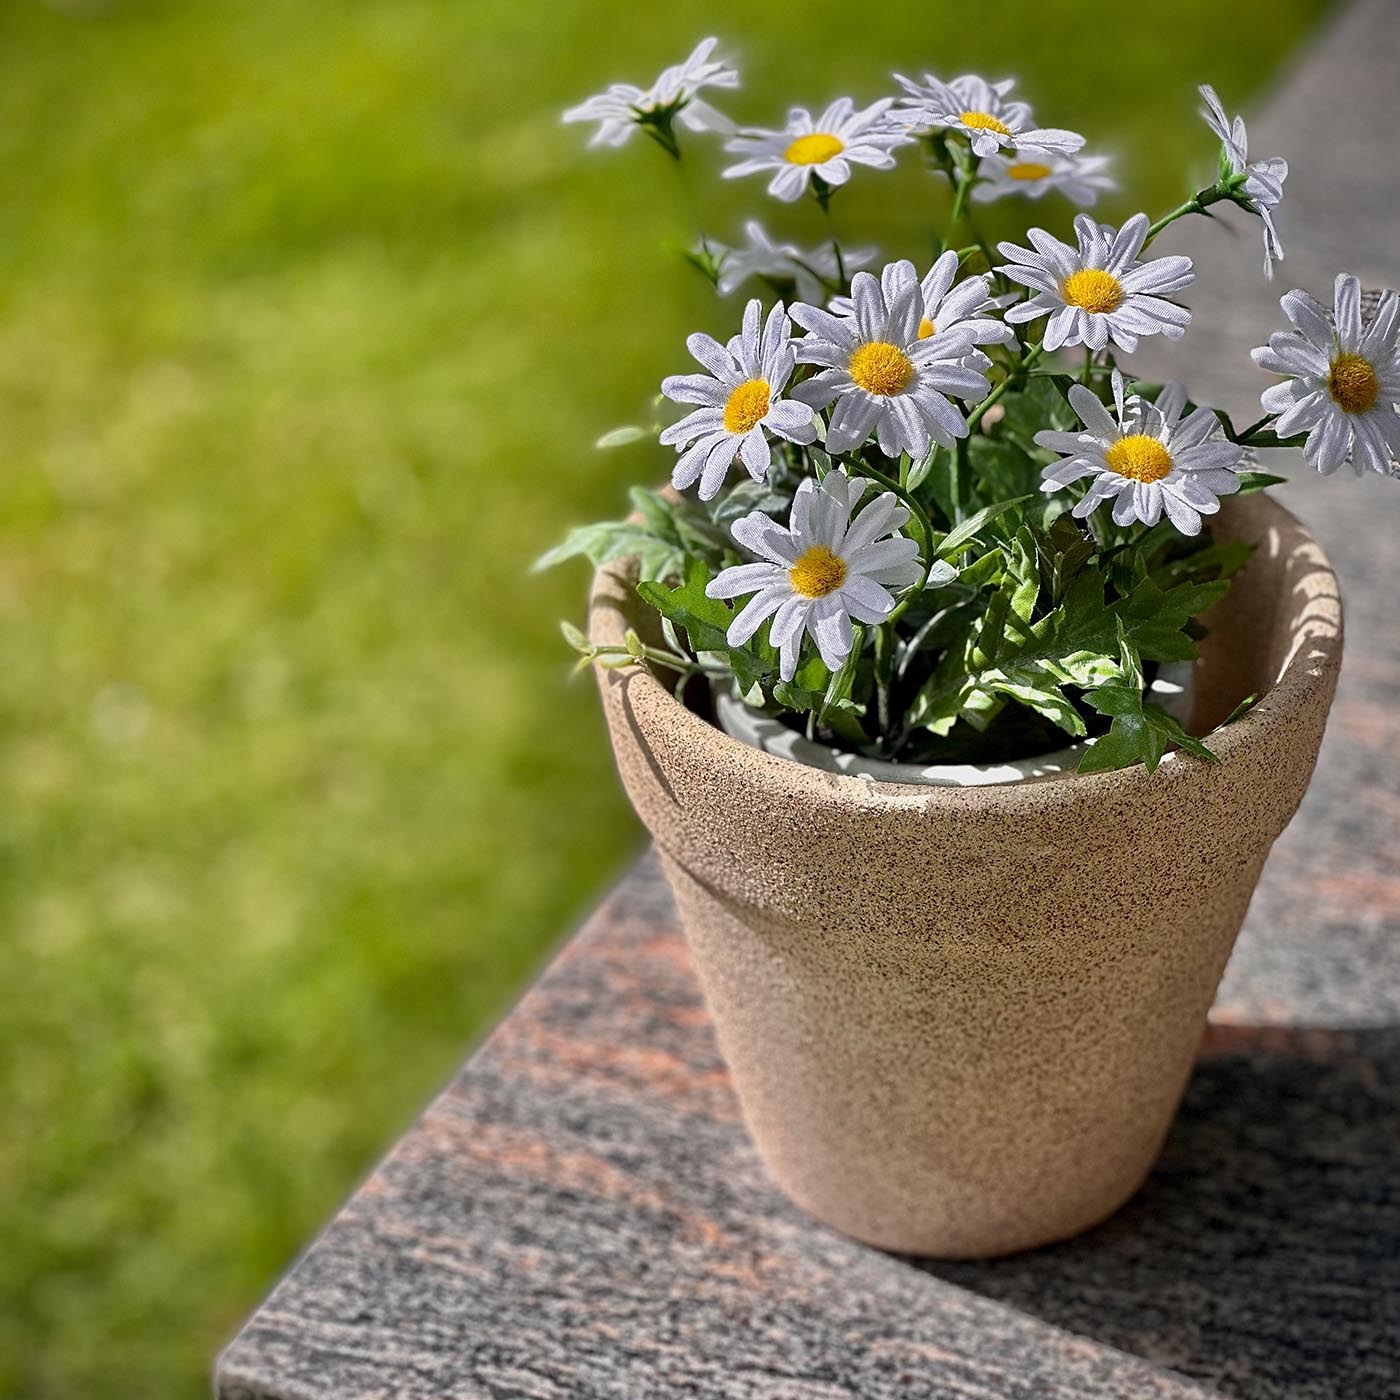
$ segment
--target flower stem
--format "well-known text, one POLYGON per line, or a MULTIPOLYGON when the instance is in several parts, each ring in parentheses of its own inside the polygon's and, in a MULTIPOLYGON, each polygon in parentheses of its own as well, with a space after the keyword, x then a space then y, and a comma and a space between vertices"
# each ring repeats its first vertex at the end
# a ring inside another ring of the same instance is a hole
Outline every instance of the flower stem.
POLYGON ((891 705, 890 688, 893 677, 893 628, 891 624, 892 617, 875 629, 875 656, 874 673, 877 689, 877 719, 881 735, 888 734, 891 726, 891 705))
POLYGON ((1238 438, 1239 445, 1248 447, 1279 448, 1301 447, 1307 442, 1307 433, 1300 433, 1287 438, 1280 438, 1274 431, 1255 431, 1251 430, 1238 438))
POLYGON ((842 285, 843 292, 850 286, 840 242, 836 232, 834 221, 830 206, 832 188, 819 178, 814 176, 812 188, 823 213, 836 263, 838 277, 842 285))
POLYGON ((1044 346, 1042 341, 1029 348, 1018 367, 992 389, 987 398, 974 408, 966 420, 969 430, 976 426, 988 412, 1018 380, 1023 379, 1026 373, 1044 354, 1044 346))
POLYGON ((972 218, 968 206, 968 197, 977 180, 978 158, 972 155, 969 160, 958 159, 955 163, 950 161, 948 173, 955 186, 954 202, 950 215, 950 232, 961 222, 965 222, 975 244, 982 252, 990 269, 994 266, 991 249, 972 218))
POLYGON ((1176 220, 1191 214, 1205 214, 1208 206, 1230 196, 1216 185, 1201 191, 1150 225, 1141 247, 1146 248, 1164 228, 1176 220))
POLYGON ((898 482, 862 460, 859 470, 899 497, 917 521, 923 537, 921 548, 922 574, 897 603, 892 611, 880 626, 879 632, 889 627, 904 613, 926 585, 934 562, 934 529, 926 511, 913 495, 898 482))

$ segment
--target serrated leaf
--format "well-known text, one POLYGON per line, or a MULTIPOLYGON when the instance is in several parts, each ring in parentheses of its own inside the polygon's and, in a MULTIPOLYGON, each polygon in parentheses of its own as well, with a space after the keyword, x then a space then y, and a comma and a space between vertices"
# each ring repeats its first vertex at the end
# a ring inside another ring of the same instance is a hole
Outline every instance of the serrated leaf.
POLYGON ((1208 762, 1220 761, 1200 740, 1188 734, 1178 721, 1158 706, 1145 700, 1143 675, 1137 651, 1129 639, 1126 622, 1118 620, 1120 677, 1085 694, 1085 702, 1097 711, 1113 719, 1109 731, 1094 742, 1077 765, 1080 772, 1108 771, 1142 763, 1153 773, 1169 747, 1176 746, 1208 762))
POLYGON ((585 556, 596 567, 616 559, 636 556, 640 560, 642 575, 647 578, 662 578, 677 574, 682 566, 683 552, 675 541, 660 537, 646 526, 635 522, 621 521, 579 526, 569 532, 564 541, 538 558, 532 567, 535 572, 543 571, 573 557, 585 556))
POLYGON ((1193 660, 1197 647, 1184 630, 1193 618, 1221 596, 1229 583, 1183 583, 1165 591, 1150 579, 1143 580, 1128 597, 1107 604, 1104 574, 1087 566, 1072 583, 1060 605, 1029 625, 1011 603, 1021 582, 1021 543, 1018 535, 1017 549, 1008 553, 1008 574, 961 646, 951 646, 910 707, 909 724, 945 734, 956 719, 984 713, 988 697, 1007 697, 1030 704, 1072 734, 1083 734, 1084 724, 1072 706, 1045 698, 1069 685, 1080 687, 1109 684, 1121 675, 1120 646, 1125 638, 1137 653, 1156 661, 1193 660))

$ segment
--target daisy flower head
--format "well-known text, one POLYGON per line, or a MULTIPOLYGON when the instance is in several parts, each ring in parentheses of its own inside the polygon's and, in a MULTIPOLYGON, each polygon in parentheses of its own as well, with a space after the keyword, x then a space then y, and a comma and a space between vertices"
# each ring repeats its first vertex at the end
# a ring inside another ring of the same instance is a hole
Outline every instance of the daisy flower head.
POLYGON ((1084 145, 1084 137, 1066 129, 1034 127, 1029 104, 1007 98, 1015 83, 1012 79, 991 83, 976 75, 963 75, 945 84, 929 73, 918 81, 897 74, 893 75, 908 95, 900 101, 899 116, 920 126, 942 128, 965 135, 977 157, 988 157, 1002 148, 1071 154, 1084 145))
POLYGON ((728 135, 734 130, 733 122, 695 94, 708 87, 733 89, 739 87, 739 74, 729 63, 711 58, 719 40, 712 36, 702 40, 684 62, 666 68, 649 89, 621 82, 563 112, 562 122, 599 122, 598 128, 588 144, 617 147, 626 143, 639 125, 668 129, 673 119, 691 131, 715 131, 728 135))
POLYGON ((737 455, 754 480, 764 479, 771 461, 770 435, 803 445, 816 440, 813 410, 805 404, 781 397, 796 365, 790 320, 781 302, 776 304, 761 327, 761 303, 755 298, 746 305, 741 332, 724 347, 707 334, 691 334, 686 347, 708 373, 667 377, 661 392, 674 402, 699 406, 660 434, 661 444, 676 447, 679 456, 671 478, 674 489, 683 490, 699 481, 699 498, 707 501, 716 495, 737 455))
POLYGON ((1098 352, 1111 341, 1127 353, 1136 349, 1140 337, 1161 333, 1170 339, 1180 339, 1190 321, 1189 311, 1164 298, 1194 281, 1191 259, 1179 255, 1143 260, 1138 257, 1150 226, 1145 214, 1138 213, 1117 230, 1080 213, 1073 222, 1078 246, 1073 248, 1035 227, 1027 232, 1033 251, 1005 241, 997 246, 1008 262, 997 269, 1005 276, 1032 289, 1036 295, 1007 309, 1005 319, 1016 324, 1049 315, 1043 342, 1046 351, 1082 344, 1098 352))
POLYGON ((1231 123, 1214 89, 1209 85, 1201 85, 1199 91, 1206 105, 1200 112, 1210 128, 1222 142, 1223 164, 1231 180, 1239 185, 1243 198, 1235 197, 1242 206, 1260 217, 1264 236, 1264 270, 1267 277, 1272 278, 1274 261, 1283 259, 1284 253, 1274 220, 1274 211, 1281 202, 1284 182, 1288 173, 1288 164, 1281 156, 1251 163, 1248 159, 1248 135, 1243 118, 1237 115, 1231 123))
POLYGON ((823 366, 815 376, 794 387, 793 396, 819 410, 833 404, 825 439, 827 450, 837 455, 862 445, 874 431, 881 451, 890 458, 906 452, 916 459, 925 456, 932 441, 947 447, 968 433, 966 421, 949 396, 982 399, 991 389, 982 369, 987 365, 964 326, 920 336, 925 317, 922 284, 895 264, 878 279, 869 272, 857 273, 852 284, 851 313, 842 317, 806 303, 792 306, 792 318, 810 333, 795 346, 799 362, 823 366))
POLYGON ((1219 497, 1237 492, 1245 449, 1223 437, 1218 419, 1210 409, 1199 406, 1183 418, 1187 397, 1181 383, 1165 384, 1155 403, 1134 395, 1126 397, 1123 376, 1115 369, 1111 380, 1116 413, 1111 413, 1088 387, 1073 385, 1068 399, 1084 425, 1084 432, 1041 431, 1035 435, 1036 444, 1062 454, 1061 460, 1043 469, 1042 491, 1054 492, 1085 478, 1092 479, 1088 490, 1071 512, 1082 519, 1107 500, 1113 500, 1112 518, 1120 527, 1136 520, 1151 527, 1165 514, 1177 530, 1192 537, 1200 532, 1202 516, 1219 511, 1219 497))
MULTIPOLYGON (((722 297, 730 294, 751 277, 791 281, 799 298, 805 301, 821 301, 826 286, 839 284, 840 266, 831 245, 825 244, 809 250, 790 244, 774 242, 759 222, 751 220, 745 226, 746 243, 730 248, 711 243, 711 249, 720 256, 717 290, 722 297)), ((843 249, 843 262, 847 273, 866 266, 877 256, 874 248, 843 249)))
MULTIPOLYGON (((889 590, 915 584, 923 574, 917 542, 898 533, 910 514, 891 491, 879 495, 851 518, 871 483, 837 468, 820 481, 804 478, 795 494, 787 527, 758 511, 740 519, 731 527, 735 540, 757 560, 725 569, 706 586, 708 597, 726 599, 754 594, 729 625, 727 639, 732 646, 743 646, 770 617, 769 640, 779 650, 781 678, 791 680, 796 672, 804 637, 810 633, 826 666, 834 672, 847 660, 854 642, 852 621, 875 625, 888 617, 897 602, 889 590)), ((930 582, 946 583, 957 571, 940 561, 930 575, 930 582)))
POLYGON ((979 181, 972 187, 973 202, 986 203, 1014 195, 1038 200, 1055 189, 1080 208, 1093 207, 1101 191, 1116 189, 1116 182, 1107 172, 1110 158, 1028 150, 993 154, 984 158, 978 172, 979 181))
MULTIPOLYGON (((1002 304, 1001 299, 989 296, 989 276, 973 276, 954 286, 959 260, 957 250, 949 249, 938 258, 923 279, 919 280, 913 262, 902 260, 886 265, 881 274, 881 286, 888 302, 892 303, 911 284, 919 285, 921 315, 918 327, 919 340, 924 340, 940 332, 960 331, 974 345, 1012 342, 1015 333, 993 314, 1002 304)), ((855 313, 852 297, 835 297, 828 306, 833 314, 849 318, 855 313)))
POLYGON ((1358 477, 1367 469, 1389 476, 1393 459, 1400 460, 1400 332, 1400 300, 1392 289, 1381 295, 1367 319, 1357 278, 1343 273, 1336 278, 1332 315, 1303 290, 1291 290, 1281 298, 1281 306, 1293 329, 1273 334, 1267 345, 1251 351, 1256 365, 1287 378, 1263 391, 1260 402, 1267 412, 1278 415, 1273 427, 1281 439, 1305 432, 1304 457, 1309 464, 1328 476, 1350 459, 1358 477))
POLYGON ((772 172, 767 192, 786 203, 798 200, 814 179, 823 183, 816 188, 841 186, 850 179, 852 164, 864 165, 878 169, 889 169, 896 165, 892 150, 914 139, 905 131, 891 125, 886 117, 893 100, 884 98, 859 111, 850 98, 839 99, 814 118, 806 108, 792 108, 783 131, 749 129, 728 141, 725 149, 743 158, 722 172, 725 178, 772 172))

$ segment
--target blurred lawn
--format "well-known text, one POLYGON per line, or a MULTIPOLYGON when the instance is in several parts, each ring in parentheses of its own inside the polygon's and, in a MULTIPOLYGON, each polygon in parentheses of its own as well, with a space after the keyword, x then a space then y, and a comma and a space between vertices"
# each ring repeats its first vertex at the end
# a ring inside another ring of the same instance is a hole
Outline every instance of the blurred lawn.
MULTIPOLYGON (((683 367, 683 332, 731 318, 659 243, 688 235, 679 183, 650 144, 585 157, 582 130, 557 126, 557 110, 616 76, 649 79, 709 28, 738 41, 748 86, 731 110, 752 121, 778 120, 790 101, 878 95, 889 67, 1024 71, 1043 120, 1082 128, 1141 185, 1132 200, 1160 212, 1212 158, 1192 87, 1210 77, 1232 104, 1255 92, 1324 7, 1323 0, 1275 0, 1266 26, 1246 6, 1179 0, 1162 20, 1115 5, 1003 0, 969 33, 902 7, 667 7, 640 12, 619 0, 542 7, 509 0, 390 0, 40 6, 16 0, 0 13, 0 624, 0 901, 0 1396, 200 1395, 211 1352, 636 845, 586 683, 568 689, 555 618, 580 612, 583 570, 527 580, 524 565, 573 522, 617 509, 625 481, 662 475, 658 449, 597 456, 587 446, 600 431, 637 416, 662 373, 683 367)), ((893 178, 861 172, 853 189, 880 201, 883 246, 917 254, 930 187, 913 168, 893 178)), ((742 200, 764 203, 758 182, 712 194, 699 182, 714 233, 732 235, 742 200)), ((836 214, 848 238, 875 233, 841 195, 836 214)), ((816 219, 802 208, 786 224, 814 237, 816 219)), ((1257 274, 1253 229, 1241 272, 1257 274)))

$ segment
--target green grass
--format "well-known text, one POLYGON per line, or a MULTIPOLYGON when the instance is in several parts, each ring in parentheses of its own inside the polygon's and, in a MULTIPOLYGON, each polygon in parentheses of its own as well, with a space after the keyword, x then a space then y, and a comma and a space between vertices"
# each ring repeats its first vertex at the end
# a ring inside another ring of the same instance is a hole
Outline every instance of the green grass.
MULTIPOLYGON (((555 618, 579 613, 582 571, 528 579, 525 564, 573 522, 617 510, 626 481, 663 474, 659 449, 592 454, 598 432, 639 415, 661 374, 682 367, 684 331, 732 319, 659 244, 689 236, 676 178, 651 146, 589 156, 556 111, 616 76, 649 77, 699 37, 683 6, 639 11, 619 0, 549 7, 499 0, 35 5, 0 9, 0 678, 0 1103, 0 1396, 200 1395, 211 1353, 639 841, 617 790, 588 684, 567 685, 555 618)), ((1114 150, 1152 211, 1176 201, 1188 162, 1210 168, 1209 140, 1192 116, 1199 77, 1247 99, 1324 7, 1323 0, 1276 0, 1267 29, 1214 0, 1183 0, 1160 22, 1113 6, 1005 0, 964 33, 938 8, 758 7, 726 1, 706 12, 741 47, 748 85, 735 110, 749 120, 776 119, 791 101, 877 95, 889 66, 1024 71, 1043 120, 1080 127, 1114 150)), ((931 187, 913 169, 891 178, 864 172, 836 207, 845 233, 917 254, 931 187), (854 216, 857 192, 882 206, 868 230, 854 216)), ((758 182, 712 194, 699 181, 713 231, 730 234, 743 203, 764 204, 758 182)), ((774 221, 815 237, 810 210, 774 221)))

